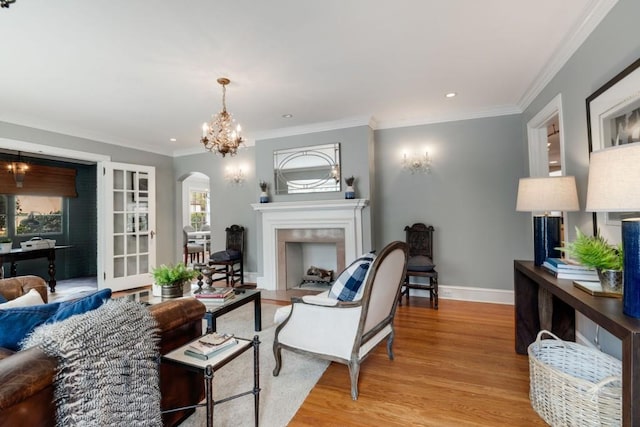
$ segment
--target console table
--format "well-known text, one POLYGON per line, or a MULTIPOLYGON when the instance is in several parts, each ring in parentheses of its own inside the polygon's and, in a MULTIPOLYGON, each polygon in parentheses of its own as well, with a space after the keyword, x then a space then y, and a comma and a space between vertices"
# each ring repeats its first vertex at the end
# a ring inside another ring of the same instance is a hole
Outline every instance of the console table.
POLYGON ((55 292, 56 281, 55 278, 55 251, 65 249, 72 246, 64 245, 66 246, 56 246, 52 248, 34 249, 27 250, 19 249, 14 249, 7 253, 0 253, 0 267, 5 262, 11 262, 10 273, 11 277, 17 276, 17 268, 16 263, 17 261, 42 258, 47 258, 49 263, 48 267, 49 279, 49 287, 51 292, 55 292))
POLYGON ((534 266, 532 261, 516 261, 514 263, 515 323, 515 349, 517 353, 526 354, 528 345, 535 341, 536 335, 540 328, 549 329, 564 340, 575 340, 575 309, 611 333, 622 341, 623 419, 623 426, 640 426, 640 320, 623 314, 621 299, 592 296, 574 286, 571 280, 558 280, 543 268, 534 266))

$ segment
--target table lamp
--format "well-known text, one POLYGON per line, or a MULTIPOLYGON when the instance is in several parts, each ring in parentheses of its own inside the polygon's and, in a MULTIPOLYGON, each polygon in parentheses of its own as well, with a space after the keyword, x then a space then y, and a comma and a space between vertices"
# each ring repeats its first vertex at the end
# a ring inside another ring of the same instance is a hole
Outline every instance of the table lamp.
MULTIPOLYGON (((640 211, 640 143, 633 143, 608 148, 591 153, 588 182, 586 210, 590 212, 627 212, 640 211)), ((623 268, 623 313, 640 319, 640 218, 629 218, 621 220, 622 243, 624 255, 623 268)))
POLYGON ((556 177, 541 177, 523 178, 519 180, 516 211, 543 212, 543 215, 534 215, 533 219, 534 237, 534 265, 541 266, 547 257, 560 257, 560 251, 554 248, 561 246, 561 229, 562 217, 548 215, 553 211, 579 211, 579 206, 575 178, 571 176, 560 176, 556 177))

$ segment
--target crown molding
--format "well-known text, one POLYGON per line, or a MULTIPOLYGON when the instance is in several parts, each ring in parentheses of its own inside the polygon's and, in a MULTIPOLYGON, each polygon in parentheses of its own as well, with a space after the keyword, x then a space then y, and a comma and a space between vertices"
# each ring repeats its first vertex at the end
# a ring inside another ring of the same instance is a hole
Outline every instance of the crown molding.
POLYGON ((591 0, 582 17, 574 27, 561 42, 560 46, 545 65, 540 73, 533 83, 522 96, 518 103, 519 108, 524 111, 542 91, 549 83, 599 24, 602 20, 617 3, 619 0, 591 0))
POLYGON ((503 106, 482 110, 457 114, 439 116, 435 116, 427 118, 419 118, 406 120, 392 121, 378 121, 376 129, 387 129, 425 125, 445 122, 458 121, 482 118, 517 114, 521 114, 522 110, 518 107, 514 105, 506 105, 503 106))
POLYGON ((311 133, 335 130, 360 126, 371 126, 376 123, 371 116, 360 116, 333 121, 323 122, 297 126, 257 132, 253 136, 256 141, 304 134, 311 133))

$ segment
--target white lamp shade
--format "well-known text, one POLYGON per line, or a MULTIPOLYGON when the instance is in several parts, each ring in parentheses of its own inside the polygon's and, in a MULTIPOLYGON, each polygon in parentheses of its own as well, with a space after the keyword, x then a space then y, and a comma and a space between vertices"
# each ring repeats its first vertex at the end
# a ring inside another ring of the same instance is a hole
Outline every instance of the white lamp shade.
POLYGON ((605 149, 591 153, 588 181, 586 211, 593 212, 603 211, 610 212, 624 212, 640 210, 640 143, 631 143, 605 149))
POLYGON ((579 211, 579 205, 575 180, 574 176, 561 176, 557 177, 545 177, 523 178, 519 181, 516 209, 518 211, 536 212, 565 211, 579 211))

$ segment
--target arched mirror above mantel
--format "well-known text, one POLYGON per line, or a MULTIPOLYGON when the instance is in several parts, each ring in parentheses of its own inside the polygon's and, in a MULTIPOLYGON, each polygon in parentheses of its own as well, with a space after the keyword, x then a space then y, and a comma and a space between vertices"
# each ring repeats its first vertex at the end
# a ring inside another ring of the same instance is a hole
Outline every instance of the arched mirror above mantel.
POLYGON ((340 143, 335 143, 279 150, 274 150, 274 177, 276 194, 291 194, 321 192, 341 192, 340 167, 340 143))

